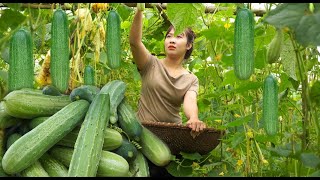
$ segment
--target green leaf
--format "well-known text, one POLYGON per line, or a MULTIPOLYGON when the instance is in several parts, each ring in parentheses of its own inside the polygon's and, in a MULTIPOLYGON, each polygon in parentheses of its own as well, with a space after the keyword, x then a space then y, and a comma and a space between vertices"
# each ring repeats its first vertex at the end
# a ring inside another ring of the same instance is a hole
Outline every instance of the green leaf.
POLYGON ((217 67, 210 66, 208 67, 207 67, 206 71, 207 75, 206 75, 208 79, 210 79, 214 85, 215 87, 216 85, 216 87, 220 85, 222 81, 221 77, 219 75, 219 71, 218 73, 216 69, 217 67))
POLYGON ((263 69, 266 65, 266 52, 267 50, 265 46, 261 48, 256 51, 254 64, 255 68, 259 69, 263 69))
POLYGON ((177 35, 181 33, 188 27, 193 27, 193 26, 196 22, 202 13, 204 13, 205 7, 202 3, 168 3, 167 8, 167 14, 168 18, 172 24, 175 28, 175 35, 177 35))
POLYGON ((295 29, 296 27, 299 23, 300 19, 304 16, 305 12, 305 11, 309 9, 309 4, 307 3, 284 3, 279 5, 279 6, 272 10, 266 15, 264 20, 263 21, 272 25, 279 28, 288 27, 292 28, 290 29, 295 29))
POLYGON ((235 148, 246 139, 244 133, 238 132, 236 132, 232 137, 231 139, 230 137, 231 143, 231 147, 234 148, 235 148))
POLYGON ((1 57, 5 62, 9 64, 10 57, 9 56, 9 47, 6 47, 2 49, 1 53, 1 57))
POLYGON ((99 59, 100 63, 105 64, 107 63, 107 55, 104 49, 100 52, 100 56, 99 59))
POLYGON ((229 127, 232 127, 241 126, 245 123, 249 122, 250 119, 251 121, 252 115, 247 115, 249 116, 242 117, 235 120, 231 122, 226 124, 226 125, 223 126, 227 128, 229 127))
POLYGON ((296 39, 299 43, 305 47, 309 46, 310 45, 315 46, 319 46, 320 44, 320 13, 316 13, 318 14, 307 15, 302 17, 300 21, 295 30, 296 38, 296 39))
POLYGON ((311 13, 309 7, 309 3, 285 3, 280 5, 276 8, 268 13, 265 18, 264 21, 276 27, 282 28, 287 26, 291 28, 295 33, 297 42, 298 42, 305 47, 310 46, 308 45, 316 46, 320 45, 320 24, 318 23, 320 20, 319 6, 318 3, 316 4, 314 14, 311 13))
POLYGON ((14 10, 20 10, 21 6, 22 8, 22 3, 5 3, 5 5, 14 10))
POLYGON ((6 85, 8 82, 8 72, 5 70, 0 70, 0 77, 1 81, 3 81, 6 85))
POLYGON ((261 88, 263 84, 263 82, 254 82, 248 81, 242 84, 238 88, 234 89, 234 92, 237 93, 242 93, 250 91, 248 90, 253 90, 261 88))
POLYGON ((318 170, 309 175, 309 177, 320 177, 320 170, 318 170))
POLYGON ((118 6, 117 7, 117 11, 122 20, 123 21, 127 19, 130 15, 133 10, 133 9, 125 5, 121 4, 118 6))
POLYGON ((320 104, 320 81, 316 81, 312 86, 310 90, 310 94, 309 94, 311 102, 315 103, 318 107, 320 104))
POLYGON ((196 59, 195 59, 192 61, 190 63, 188 67, 190 71, 193 71, 194 66, 197 64, 201 64, 202 62, 202 60, 198 58, 196 59))
POLYGON ((9 27, 12 31, 13 30, 19 26, 26 18, 23 14, 17 11, 14 11, 10 9, 5 9, 4 11, 3 9, 0 18, 0 31, 7 31, 9 27))
POLYGON ((196 160, 200 161, 202 157, 199 153, 195 152, 197 153, 190 153, 180 152, 180 153, 184 159, 195 160, 196 160))
POLYGON ((289 78, 287 74, 285 73, 281 73, 280 76, 280 82, 282 83, 279 83, 279 92, 286 90, 287 88, 291 89, 293 87, 290 81, 289 82, 289 78))
POLYGON ((297 90, 300 84, 300 81, 297 81, 293 79, 290 77, 289 76, 289 81, 290 81, 294 89, 297 90))
POLYGON ((234 73, 234 70, 233 69, 228 71, 224 74, 224 77, 223 82, 219 85, 224 86, 230 84, 235 84, 233 83, 237 81, 237 78, 234 73))
POLYGON ((190 166, 181 166, 177 163, 175 161, 172 161, 166 166, 166 170, 172 175, 176 177, 184 177, 191 176, 192 174, 192 167, 190 166))
POLYGON ((271 147, 267 149, 272 152, 273 152, 277 155, 279 156, 286 157, 290 156, 292 154, 292 150, 283 148, 284 147, 280 147, 276 146, 278 147, 273 148, 275 147, 271 147))
POLYGON ((135 66, 133 69, 132 67, 134 81, 140 81, 141 79, 140 73, 139 72, 135 66))
POLYGON ((303 164, 308 167, 315 168, 320 165, 320 158, 316 155, 313 153, 303 153, 300 155, 300 159, 303 164))

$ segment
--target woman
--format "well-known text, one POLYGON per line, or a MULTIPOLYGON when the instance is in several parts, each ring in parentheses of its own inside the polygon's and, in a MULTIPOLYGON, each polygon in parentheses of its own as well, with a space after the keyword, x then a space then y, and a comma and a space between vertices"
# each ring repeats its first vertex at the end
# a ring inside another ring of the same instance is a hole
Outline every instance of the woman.
MULTIPOLYGON (((140 96, 137 115, 142 122, 148 121, 173 123, 182 124, 182 120, 179 113, 181 105, 188 120, 186 124, 193 131, 198 132, 203 130, 207 126, 203 122, 199 120, 198 116, 197 97, 199 85, 198 79, 195 75, 183 68, 183 61, 189 58, 192 52, 195 35, 189 27, 182 33, 174 37, 174 30, 173 26, 170 26, 166 34, 164 43, 166 56, 161 60, 151 54, 146 48, 142 42, 143 12, 137 8, 131 27, 129 36, 131 51, 136 65, 141 76, 142 82, 141 96, 140 96)), ((152 163, 149 171, 152 177, 153 172, 152 163)))
POLYGON ((198 132, 203 130, 207 126, 203 122, 199 120, 198 116, 197 97, 199 84, 198 79, 195 75, 183 68, 183 61, 189 58, 193 49, 194 34, 192 30, 188 28, 186 31, 174 37, 174 30, 173 25, 169 28, 165 38, 165 48, 166 56, 163 60, 159 60, 148 51, 142 42, 142 27, 143 13, 138 8, 133 20, 129 36, 131 51, 136 64, 142 79, 142 83, 141 96, 139 100, 138 116, 141 121, 152 121, 167 122, 181 124, 182 120, 179 114, 182 103, 184 112, 188 120, 186 124, 188 126, 194 131, 198 132))

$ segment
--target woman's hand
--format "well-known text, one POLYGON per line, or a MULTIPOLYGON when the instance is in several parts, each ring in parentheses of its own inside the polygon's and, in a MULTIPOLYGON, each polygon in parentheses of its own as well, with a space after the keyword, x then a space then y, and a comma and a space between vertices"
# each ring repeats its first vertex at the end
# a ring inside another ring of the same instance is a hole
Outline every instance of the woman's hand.
POLYGON ((206 124, 198 119, 199 118, 192 118, 194 119, 189 119, 186 124, 188 127, 192 129, 192 131, 199 132, 203 131, 206 127, 206 124))
POLYGON ((137 9, 140 11, 144 11, 145 9, 145 3, 137 3, 137 9))

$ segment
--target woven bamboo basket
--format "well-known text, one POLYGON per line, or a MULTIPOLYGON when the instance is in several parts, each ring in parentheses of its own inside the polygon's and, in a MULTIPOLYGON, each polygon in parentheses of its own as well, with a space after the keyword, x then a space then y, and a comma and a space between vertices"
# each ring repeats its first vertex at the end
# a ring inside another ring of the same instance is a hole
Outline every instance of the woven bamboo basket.
POLYGON ((190 153, 195 153, 197 152, 202 155, 207 154, 215 148, 220 142, 220 138, 224 135, 224 131, 216 130, 213 128, 208 128, 204 129, 201 133, 192 132, 190 128, 184 125, 179 125, 171 123, 155 122, 143 122, 142 125, 148 129, 156 135, 163 141, 167 144, 173 155, 177 155, 181 152, 190 153))

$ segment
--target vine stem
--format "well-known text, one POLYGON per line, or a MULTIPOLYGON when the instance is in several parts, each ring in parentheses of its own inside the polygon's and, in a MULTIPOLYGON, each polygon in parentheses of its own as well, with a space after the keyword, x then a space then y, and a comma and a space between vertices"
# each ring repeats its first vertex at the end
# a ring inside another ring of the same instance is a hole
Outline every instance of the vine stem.
POLYGON ((298 46, 299 46, 297 42, 294 39, 292 33, 289 33, 292 43, 292 44, 294 48, 297 61, 299 70, 299 75, 301 80, 302 88, 302 92, 301 96, 302 100, 302 109, 303 115, 302 122, 303 133, 301 138, 302 142, 302 149, 305 149, 308 142, 309 135, 308 130, 309 123, 309 119, 310 105, 308 95, 308 85, 307 72, 306 72, 302 57, 298 46))

